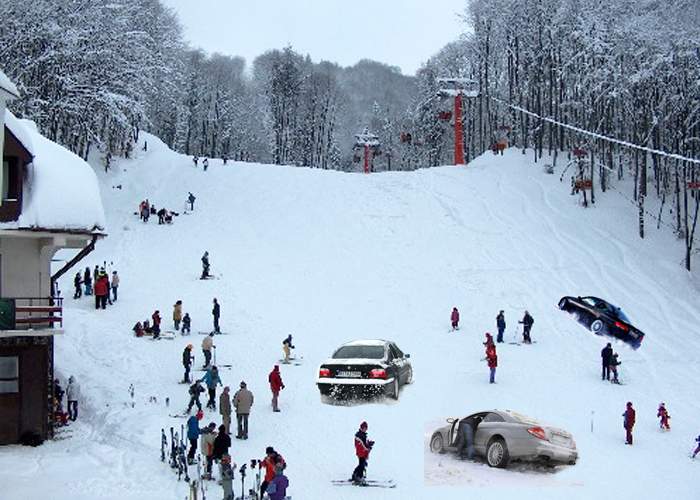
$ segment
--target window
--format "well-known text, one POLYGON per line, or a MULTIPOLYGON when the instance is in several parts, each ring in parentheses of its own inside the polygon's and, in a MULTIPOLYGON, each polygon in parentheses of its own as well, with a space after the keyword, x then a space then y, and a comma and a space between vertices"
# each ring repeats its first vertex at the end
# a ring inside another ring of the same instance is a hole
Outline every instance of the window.
POLYGON ((390 344, 390 350, 394 357, 399 359, 404 357, 404 355, 402 351, 394 344, 390 344))
POLYGON ((2 356, 0 359, 0 394, 5 393, 15 393, 19 392, 19 360, 18 356, 2 356))
POLYGON ((18 162, 16 157, 6 157, 3 159, 2 172, 2 201, 16 201, 19 197, 19 174, 17 166, 18 162))
POLYGON ((334 359, 362 358, 367 359, 384 359, 384 346, 380 345, 351 345, 341 347, 333 356, 334 359))
POLYGON ((505 420, 499 415, 495 413, 489 413, 483 418, 482 422, 504 422, 505 420))

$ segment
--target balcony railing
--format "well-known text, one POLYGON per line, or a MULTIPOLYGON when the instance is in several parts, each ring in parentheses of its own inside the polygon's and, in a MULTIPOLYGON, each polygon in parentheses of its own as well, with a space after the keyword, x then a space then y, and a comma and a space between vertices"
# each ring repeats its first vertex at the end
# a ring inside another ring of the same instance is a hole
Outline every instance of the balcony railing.
POLYGON ((62 298, 41 297, 7 297, 5 298, 0 298, 0 330, 34 330, 62 328, 62 298))

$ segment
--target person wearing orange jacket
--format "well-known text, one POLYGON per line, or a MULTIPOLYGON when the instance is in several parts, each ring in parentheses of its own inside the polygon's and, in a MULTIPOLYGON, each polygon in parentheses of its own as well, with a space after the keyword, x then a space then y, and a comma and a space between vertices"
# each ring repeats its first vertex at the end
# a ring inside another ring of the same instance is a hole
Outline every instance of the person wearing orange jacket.
POLYGON ((352 482, 356 484, 363 484, 365 479, 366 469, 369 455, 374 443, 374 441, 368 439, 367 434, 368 424, 363 420, 358 431, 355 435, 354 442, 356 455, 358 459, 358 465, 354 470, 351 479, 352 482))
POLYGON ((270 373, 268 378, 272 394, 272 407, 274 412, 280 412, 278 405, 278 398, 280 390, 284 389, 286 387, 282 381, 281 376, 278 365, 275 365, 273 369, 270 373))
POLYGON ((632 433, 636 420, 636 413, 633 407, 632 402, 627 402, 625 411, 622 416, 624 417, 624 427, 626 431, 626 445, 633 445, 633 437, 632 433))
POLYGON ((277 466, 283 470, 286 468, 286 463, 283 457, 278 452, 277 453, 271 445, 266 448, 266 457, 261 461, 260 466, 261 470, 264 466, 265 472, 264 479, 260 487, 261 489, 260 498, 263 498, 268 486, 275 476, 277 466))

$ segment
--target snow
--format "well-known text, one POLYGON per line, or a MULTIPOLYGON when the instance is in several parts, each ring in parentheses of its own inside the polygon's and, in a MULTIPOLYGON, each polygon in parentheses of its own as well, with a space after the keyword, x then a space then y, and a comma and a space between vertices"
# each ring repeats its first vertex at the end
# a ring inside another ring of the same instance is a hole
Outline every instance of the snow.
POLYGON ((16 118, 10 111, 6 109, 5 122, 8 128, 33 156, 24 185, 22 213, 17 221, 0 224, 0 229, 36 229, 58 231, 101 232, 107 227, 97 178, 93 169, 89 164, 65 148, 41 135, 33 122, 16 118))
MULTIPOLYGON (((487 154, 466 166, 366 175, 211 160, 208 173, 194 168, 190 158, 171 153, 156 139, 147 135, 149 151, 99 176, 111 233, 80 266, 106 262, 122 276, 118 303, 97 313, 90 299, 65 300, 65 335, 56 339, 55 362, 61 381, 76 375, 84 398, 71 437, 35 448, 0 447, 0 477, 6 498, 41 498, 49 491, 52 500, 170 500, 188 496, 187 488, 160 459, 160 430, 186 421, 167 417, 187 405, 187 386, 176 383, 182 375, 181 352, 187 343, 195 344, 195 366, 201 366, 200 335, 157 342, 133 337, 131 327, 158 308, 168 329, 171 307, 180 298, 196 332, 210 330, 212 297, 221 303, 223 335, 215 337, 217 361, 234 365, 220 375, 233 390, 244 379, 255 396, 248 441, 234 440, 231 452, 239 466, 273 445, 287 460, 291 496, 296 499, 383 499, 466 497, 497 499, 697 498, 698 463, 687 458, 699 431, 697 395, 700 305, 696 283, 681 267, 682 245, 662 228, 641 241, 636 235, 636 212, 614 193, 599 196, 595 207, 583 209, 556 176, 546 176, 521 153, 508 149, 504 157, 487 154), (503 471, 428 452, 428 438, 447 418, 493 409, 509 409, 571 432, 581 455, 578 464, 550 471, 516 465, 503 471), (400 400, 324 403, 315 385, 318 364, 346 340, 364 337, 389 338, 411 355, 415 382, 402 390, 400 400), (647 338, 637 352, 620 345, 622 387, 600 381, 600 351, 607 339, 594 336, 555 306, 563 295, 596 295, 622 305, 647 338), (505 309, 507 343, 518 337, 515 327, 525 308, 534 316, 533 345, 499 345, 496 385, 489 385, 482 341, 500 309, 505 309), (337 488, 329 480, 347 478, 356 464, 352 437, 363 420, 369 423, 369 438, 376 440, 367 468, 369 478, 397 480, 396 489, 337 488), (172 227, 141 223, 133 213, 141 199, 182 212, 188 190, 197 196, 194 213, 177 216, 172 227), (280 395, 281 414, 271 412, 267 375, 282 356, 281 343, 292 332, 301 366, 280 365, 285 388, 280 395), (625 446, 621 415, 628 400, 638 409, 634 447, 625 446), (660 433, 655 415, 658 402, 665 401, 672 417, 672 432, 660 433), (198 281, 203 250, 209 250, 214 281, 198 281), (461 310, 460 331, 450 332, 449 319, 453 305, 461 310), (127 387, 135 385, 135 405, 132 409, 127 387)), ((207 498, 221 498, 221 488, 208 482, 207 498)), ((66 296, 71 292, 69 275, 59 283, 66 296)), ((206 411, 204 421, 221 421, 217 412, 206 411)))
POLYGON ((345 343, 343 346, 353 346, 358 345, 363 346, 361 345, 372 346, 383 346, 387 342, 384 340, 370 339, 372 340, 357 340, 345 343))
POLYGON ((19 98, 20 96, 18 89, 6 75, 5 73, 0 70, 0 90, 1 90, 10 95, 10 97, 19 98))

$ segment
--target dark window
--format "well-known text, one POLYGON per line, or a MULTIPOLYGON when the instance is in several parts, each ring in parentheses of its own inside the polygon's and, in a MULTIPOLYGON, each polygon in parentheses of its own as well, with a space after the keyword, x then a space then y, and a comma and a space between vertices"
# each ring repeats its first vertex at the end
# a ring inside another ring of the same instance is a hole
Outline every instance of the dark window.
POLYGON ((19 191, 20 183, 17 157, 6 157, 3 159, 2 172, 2 200, 7 201, 11 200, 15 201, 19 199, 19 191))
POLYGON ((489 413, 483 418, 482 422, 505 422, 505 419, 504 419, 499 415, 495 413, 489 413))
POLYGON ((350 346, 342 346, 333 356, 334 359, 346 359, 350 358, 373 359, 384 359, 384 346, 378 345, 366 346, 368 345, 354 345, 350 346))
POLYGON ((4 356, 0 358, 0 393, 15 393, 19 392, 19 358, 16 356, 4 356))
POLYGON ((404 353, 394 344, 390 344, 390 348, 392 353, 393 353, 396 358, 402 358, 404 357, 404 353))

